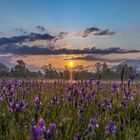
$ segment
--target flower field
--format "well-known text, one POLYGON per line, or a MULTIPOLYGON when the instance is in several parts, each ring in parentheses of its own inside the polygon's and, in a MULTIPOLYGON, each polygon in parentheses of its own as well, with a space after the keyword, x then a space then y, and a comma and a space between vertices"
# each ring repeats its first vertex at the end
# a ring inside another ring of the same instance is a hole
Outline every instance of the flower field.
POLYGON ((127 82, 104 82, 97 80, 91 79, 87 81, 78 81, 74 83, 70 83, 62 81, 53 82, 39 81, 28 81, 6 80, 2 80, 0 83, 0 140, 94 140, 92 139, 99 140, 139 140, 140 138, 140 83, 133 81, 133 77, 130 77, 130 80, 127 82))

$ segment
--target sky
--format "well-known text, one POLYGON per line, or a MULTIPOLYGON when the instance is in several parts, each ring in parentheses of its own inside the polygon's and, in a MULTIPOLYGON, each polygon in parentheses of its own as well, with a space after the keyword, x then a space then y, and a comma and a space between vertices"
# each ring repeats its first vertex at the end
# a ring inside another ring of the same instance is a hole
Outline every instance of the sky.
MULTIPOLYGON (((87 52, 83 51, 84 48, 90 48, 90 55, 95 55, 95 53, 93 54, 91 48, 94 48, 102 50, 110 48, 119 48, 117 51, 113 52, 115 56, 119 49, 119 53, 124 53, 124 49, 127 50, 140 50, 140 40, 139 42, 140 34, 140 0, 0 0, 0 54, 10 54, 10 58, 8 59, 8 63, 12 62, 11 58, 11 54, 13 58, 19 58, 18 56, 26 59, 32 56, 34 59, 40 56, 41 59, 47 58, 50 52, 53 56, 54 60, 49 62, 56 64, 56 60, 55 58, 57 53, 61 56, 65 56, 65 61, 67 58, 66 54, 70 55, 71 54, 69 50, 82 49, 82 53, 89 55, 87 52), (62 51, 64 48, 69 51, 66 52, 62 51), (55 50, 59 50, 59 52, 55 50)), ((110 55, 102 51, 97 53, 100 55, 110 55)), ((5 61, 3 55, 0 58, 1 61, 5 61)), ((32 64, 33 61, 27 61, 27 63, 32 64)), ((132 54, 137 57, 137 52, 132 54)), ((94 61, 96 56, 92 56, 94 61)), ((78 52, 78 55, 81 55, 81 52, 78 52)), ((73 51, 76 57, 76 53, 77 52, 73 51)), ((88 64, 86 60, 87 57, 83 56, 88 64)), ((46 63, 43 61, 42 65, 46 63)))

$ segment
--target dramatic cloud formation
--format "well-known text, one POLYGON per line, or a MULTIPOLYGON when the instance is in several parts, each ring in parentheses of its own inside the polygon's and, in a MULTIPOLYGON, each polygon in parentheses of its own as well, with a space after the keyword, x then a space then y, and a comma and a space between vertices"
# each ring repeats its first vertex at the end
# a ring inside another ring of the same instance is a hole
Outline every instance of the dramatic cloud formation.
POLYGON ((103 35, 101 36, 106 35, 113 35, 116 33, 113 31, 111 31, 108 29, 103 30, 95 27, 89 27, 91 28, 87 28, 84 32, 82 32, 81 36, 84 37, 88 37, 88 35, 92 35, 91 34, 93 35, 99 36, 103 35))
MULTIPOLYGON (((118 48, 99 49, 93 48, 76 49, 62 48, 58 49, 59 47, 56 49, 55 50, 55 46, 51 45, 53 46, 48 46, 44 47, 36 46, 28 47, 30 46, 23 46, 19 45, 21 46, 14 44, 10 43, 5 45, 4 44, 2 45, 0 45, 0 52, 3 53, 22 54, 20 55, 42 55, 59 54, 108 54, 117 53, 115 54, 124 53, 128 53, 132 52, 130 53, 140 52, 137 50, 126 50, 118 48)), ((50 40, 52 38, 51 36, 50 40)), ((20 41, 22 40, 21 38, 20 41)), ((2 42, 0 43, 2 44, 2 42)), ((48 38, 48 35, 47 36, 48 38)), ((41 37, 42 39, 42 36, 41 37)), ((45 37, 46 39, 46 36, 45 37)))
POLYGON ((57 35, 54 36, 49 34, 50 33, 43 33, 45 34, 31 32, 30 34, 26 34, 28 33, 21 28, 15 28, 15 30, 22 33, 23 34, 25 35, 23 35, 10 37, 8 38, 4 37, 0 38, 0 45, 11 45, 9 44, 14 45, 12 44, 17 45, 19 45, 19 43, 21 47, 21 43, 23 45, 27 45, 27 46, 29 45, 30 47, 30 44, 36 45, 37 43, 37 46, 42 46, 42 44, 46 45, 47 47, 47 44, 51 43, 56 43, 58 41, 63 40, 68 33, 66 32, 61 32, 57 35), (47 43, 46 41, 47 41, 49 42, 47 43), (45 42, 43 42, 44 40, 45 42))
POLYGON ((41 26, 42 25, 37 25, 36 28, 39 32, 44 32, 46 30, 45 27, 41 26))
POLYGON ((8 38, 2 37, 4 38, 0 38, 0 45, 8 45, 17 43, 21 43, 29 41, 42 40, 51 40, 55 38, 55 37, 50 35, 46 33, 46 34, 32 33, 28 35, 18 36, 16 36, 8 38))
POLYGON ((14 28, 14 30, 22 34, 27 34, 27 31, 22 28, 14 28))
MULTIPOLYGON (((14 28, 15 32, 16 30, 17 32, 23 34, 19 36, 15 36, 7 38, 6 37, 0 38, 0 45, 8 45, 13 44, 11 45, 16 44, 14 45, 20 44, 27 45, 28 47, 28 43, 32 44, 33 45, 38 45, 39 47, 39 43, 40 43, 44 45, 47 45, 47 42, 43 42, 44 40, 54 44, 59 41, 61 41, 61 42, 66 40, 67 38, 67 41, 69 36, 69 39, 75 36, 74 34, 71 34, 67 32, 63 31, 59 32, 58 34, 52 35, 49 33, 41 33, 44 32, 46 30, 43 26, 39 25, 37 25, 36 28, 40 33, 31 32, 30 34, 28 33, 27 32, 27 31, 22 28, 14 28)), ((86 30, 81 32, 77 32, 77 35, 82 37, 83 38, 87 37, 91 34, 98 36, 107 35, 113 35, 116 33, 107 29, 106 30, 102 30, 98 28, 94 27, 90 27, 92 28, 87 28, 86 30)), ((3 33, 1 32, 0 32, 1 35, 3 33)), ((41 44, 40 46, 42 46, 41 44)))
MULTIPOLYGON (((88 48, 83 48, 79 49, 72 47, 71 46, 72 45, 67 45, 56 43, 57 42, 61 40, 62 41, 68 37, 68 32, 63 31, 58 33, 57 35, 52 35, 49 33, 35 33, 33 32, 29 34, 26 34, 26 31, 21 28, 16 28, 14 29, 26 35, 16 36, 15 36, 7 38, 6 37, 0 38, 0 53, 7 53, 25 55, 38 55, 63 54, 111 54, 116 53, 114 54, 127 53, 132 53, 139 52, 139 50, 127 50, 119 48, 115 48, 99 49, 94 48, 96 47, 88 48), (70 47, 64 47, 66 46, 70 46, 70 47)), ((98 36, 107 35, 113 35, 116 33, 107 29, 106 30, 102 30, 98 28, 94 27, 90 27, 92 28, 88 28, 84 31, 81 34, 83 38, 87 37, 91 34, 98 36)), ((39 29, 37 30, 43 31, 46 29, 45 28, 39 25, 35 27, 39 29)), ((87 60, 90 60, 91 58, 91 57, 87 57, 87 60)), ((93 59, 95 59, 96 58, 92 58, 93 59)), ((83 58, 78 58, 81 59, 83 58)))

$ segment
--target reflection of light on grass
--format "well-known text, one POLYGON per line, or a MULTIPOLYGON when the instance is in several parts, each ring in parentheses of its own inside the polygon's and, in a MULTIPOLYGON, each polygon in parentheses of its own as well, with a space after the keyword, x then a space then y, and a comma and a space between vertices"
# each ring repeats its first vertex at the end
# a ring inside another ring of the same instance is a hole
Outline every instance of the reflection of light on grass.
POLYGON ((69 64, 70 68, 73 68, 74 65, 72 61, 70 61, 69 64))
POLYGON ((74 63, 71 61, 69 62, 70 72, 70 80, 72 83, 73 79, 73 72, 72 68, 74 67, 74 63))

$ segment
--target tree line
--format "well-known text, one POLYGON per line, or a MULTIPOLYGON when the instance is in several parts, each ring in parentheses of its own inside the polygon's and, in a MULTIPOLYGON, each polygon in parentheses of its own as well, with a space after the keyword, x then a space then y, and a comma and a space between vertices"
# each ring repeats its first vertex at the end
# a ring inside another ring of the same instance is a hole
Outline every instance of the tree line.
MULTIPOLYGON (((0 63, 0 78, 22 78, 30 78, 49 79, 60 79, 69 80, 69 72, 70 70, 68 66, 65 66, 64 70, 63 71, 59 71, 54 67, 51 64, 45 65, 39 70, 41 71, 32 71, 28 69, 24 61, 22 60, 17 60, 17 64, 12 68, 10 69, 5 65, 2 63, 0 63)), ((99 62, 95 64, 95 71, 91 72, 90 72, 87 70, 81 65, 75 67, 75 69, 73 69, 73 78, 76 80, 88 79, 92 77, 96 79, 102 79, 106 80, 111 79, 109 80, 118 79, 119 81, 122 71, 123 70, 124 70, 124 74, 123 76, 124 80, 128 79, 129 78, 129 74, 133 72, 134 73, 136 74, 136 78, 139 79, 140 79, 140 72, 138 71, 134 68, 127 65, 120 65, 113 70, 111 68, 110 69, 106 63, 101 64, 99 62)))

